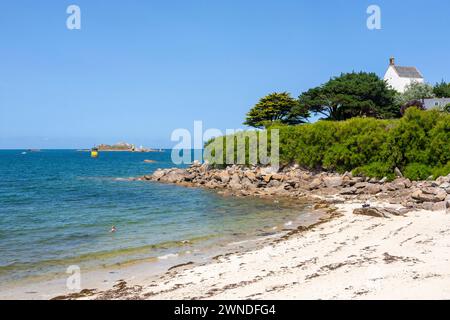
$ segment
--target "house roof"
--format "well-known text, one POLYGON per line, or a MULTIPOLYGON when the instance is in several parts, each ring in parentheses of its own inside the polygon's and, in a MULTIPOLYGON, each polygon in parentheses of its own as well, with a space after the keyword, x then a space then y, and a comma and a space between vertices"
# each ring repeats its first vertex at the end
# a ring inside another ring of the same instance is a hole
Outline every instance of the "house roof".
POLYGON ((398 75, 403 78, 413 78, 422 79, 423 77, 421 73, 414 67, 409 67, 393 66, 398 75))

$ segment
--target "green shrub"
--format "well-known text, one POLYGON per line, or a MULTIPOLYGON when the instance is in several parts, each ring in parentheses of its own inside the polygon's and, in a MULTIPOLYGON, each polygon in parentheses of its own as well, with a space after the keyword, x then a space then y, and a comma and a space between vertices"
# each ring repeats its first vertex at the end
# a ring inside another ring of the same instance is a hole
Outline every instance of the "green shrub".
MULTIPOLYGON (((267 129, 270 137, 271 130, 278 129, 280 140, 280 158, 281 164, 296 163, 307 169, 314 170, 324 170, 340 172, 351 171, 371 177, 392 177, 394 168, 398 167, 401 171, 405 171, 411 179, 424 179, 433 174, 447 172, 449 168, 450 156, 450 114, 441 112, 436 110, 422 111, 415 108, 408 108, 403 118, 394 120, 380 120, 372 118, 354 118, 344 121, 319 121, 313 124, 306 124, 294 126, 273 126, 267 129)), ((237 136, 226 136, 225 140, 234 139, 237 136)), ((226 150, 224 142, 222 151, 226 150)))
POLYGON ((443 111, 450 113, 450 103, 448 104, 445 106, 444 105, 443 111))
POLYGON ((381 179, 385 177, 389 180, 393 180, 395 177, 393 170, 394 169, 387 164, 382 162, 373 162, 373 163, 363 166, 357 168, 352 171, 353 175, 360 176, 373 177, 381 179))
POLYGON ((432 174, 432 168, 424 164, 416 163, 411 163, 406 166, 404 170, 403 175, 411 180, 424 180, 431 176, 432 174))
POLYGON ((445 166, 439 167, 434 168, 433 173, 433 177, 436 178, 440 177, 441 176, 446 176, 450 174, 450 162, 448 162, 445 166))

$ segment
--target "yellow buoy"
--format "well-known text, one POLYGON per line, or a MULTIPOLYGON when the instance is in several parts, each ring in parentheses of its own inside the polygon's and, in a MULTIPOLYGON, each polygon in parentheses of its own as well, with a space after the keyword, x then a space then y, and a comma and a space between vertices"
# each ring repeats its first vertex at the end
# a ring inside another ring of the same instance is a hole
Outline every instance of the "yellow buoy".
POLYGON ((91 157, 93 158, 97 158, 99 154, 98 151, 98 149, 96 148, 92 148, 91 151, 91 157))

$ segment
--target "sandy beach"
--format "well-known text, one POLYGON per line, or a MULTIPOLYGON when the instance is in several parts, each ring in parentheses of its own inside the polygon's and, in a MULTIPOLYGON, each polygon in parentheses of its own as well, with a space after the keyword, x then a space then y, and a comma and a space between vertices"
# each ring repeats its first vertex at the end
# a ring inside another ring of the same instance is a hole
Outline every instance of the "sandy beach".
MULTIPOLYGON (((188 265, 172 268, 158 278, 136 281, 125 279, 119 282, 111 289, 103 291, 89 290, 65 298, 94 299, 450 299, 450 214, 444 211, 430 211, 420 210, 382 218, 354 214, 353 209, 361 207, 362 203, 336 204, 337 210, 330 220, 286 238, 277 239, 259 249, 220 256, 213 261, 200 265, 188 265)), ((401 206, 379 203, 371 203, 379 208, 399 209, 401 206)))

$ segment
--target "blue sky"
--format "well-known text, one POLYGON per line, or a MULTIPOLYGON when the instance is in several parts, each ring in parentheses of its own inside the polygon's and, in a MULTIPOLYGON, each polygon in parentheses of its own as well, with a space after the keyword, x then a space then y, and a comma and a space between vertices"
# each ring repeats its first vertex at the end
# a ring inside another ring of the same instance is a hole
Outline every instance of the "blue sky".
POLYGON ((418 66, 428 82, 435 83, 443 78, 450 82, 450 50, 448 17, 450 2, 441 0, 417 1, 340 0, 334 1, 266 0, 191 0, 169 1, 135 0, 122 1, 84 0, 62 1, 47 0, 33 1, 16 0, 0 2, 0 148, 85 148, 95 144, 126 141, 153 147, 172 147, 175 143, 170 141, 170 133, 177 128, 192 129, 194 120, 203 120, 205 128, 241 128, 246 112, 261 96, 276 91, 289 91, 296 97, 303 91, 327 81, 331 76, 354 70, 373 71, 383 77, 390 55, 395 55, 398 64, 418 66), (382 12, 382 30, 369 31, 366 26, 366 9, 371 4, 380 5, 382 12), (67 8, 71 3, 81 7, 82 30, 66 29, 67 8))

